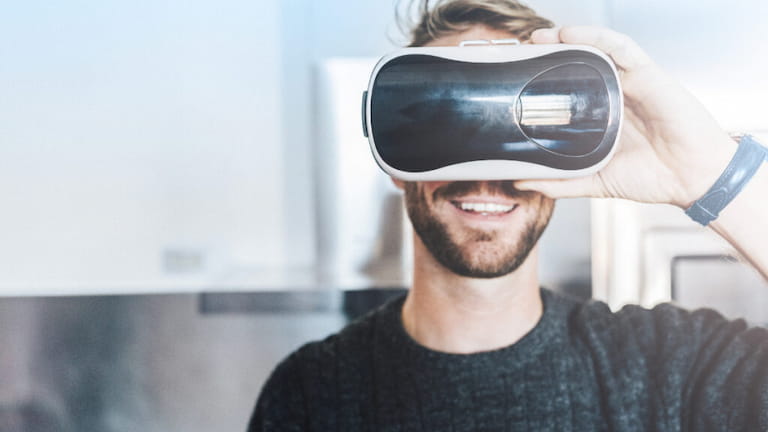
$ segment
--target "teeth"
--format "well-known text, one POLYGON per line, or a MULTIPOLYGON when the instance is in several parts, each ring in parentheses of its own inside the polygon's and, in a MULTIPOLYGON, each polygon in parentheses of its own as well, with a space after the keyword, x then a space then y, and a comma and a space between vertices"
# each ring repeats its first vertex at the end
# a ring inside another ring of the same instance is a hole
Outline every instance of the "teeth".
POLYGON ((461 210, 482 213, 505 213, 511 211, 516 206, 512 205, 504 205, 493 203, 480 203, 462 202, 458 204, 460 205, 461 210))

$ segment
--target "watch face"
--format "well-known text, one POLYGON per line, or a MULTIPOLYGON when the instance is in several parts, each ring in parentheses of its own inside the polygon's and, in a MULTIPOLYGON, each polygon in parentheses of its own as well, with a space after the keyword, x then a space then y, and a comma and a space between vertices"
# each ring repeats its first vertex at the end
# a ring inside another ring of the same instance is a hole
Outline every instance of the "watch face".
POLYGON ((370 111, 369 138, 382 163, 398 171, 410 173, 423 173, 461 163, 481 161, 519 161, 561 170, 581 170, 596 165, 608 156, 617 138, 621 114, 621 94, 614 68, 602 57, 589 51, 565 50, 526 59, 495 62, 471 62, 422 53, 400 55, 383 64, 372 79, 369 95, 370 111))

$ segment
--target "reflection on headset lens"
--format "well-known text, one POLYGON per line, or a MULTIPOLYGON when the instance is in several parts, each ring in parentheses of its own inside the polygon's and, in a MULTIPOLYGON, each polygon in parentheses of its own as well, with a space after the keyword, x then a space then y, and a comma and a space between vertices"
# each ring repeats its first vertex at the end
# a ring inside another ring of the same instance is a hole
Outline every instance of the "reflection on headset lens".
POLYGON ((588 154, 599 145, 608 126, 610 101, 607 88, 599 72, 592 67, 582 64, 566 64, 549 70, 534 78, 521 92, 517 109, 520 128, 527 137, 537 144, 556 153, 572 156, 588 154))

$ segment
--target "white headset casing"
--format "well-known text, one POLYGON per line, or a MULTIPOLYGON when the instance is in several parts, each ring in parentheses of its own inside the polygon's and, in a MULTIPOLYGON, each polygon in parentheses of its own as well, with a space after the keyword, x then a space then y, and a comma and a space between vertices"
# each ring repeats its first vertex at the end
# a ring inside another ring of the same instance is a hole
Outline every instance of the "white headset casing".
POLYGON ((537 178, 564 178, 588 175, 601 169, 614 154, 622 123, 623 101, 621 86, 616 68, 608 56, 593 47, 577 45, 511 45, 490 43, 478 46, 404 48, 384 56, 375 66, 363 99, 363 128, 376 162, 388 175, 408 181, 463 180, 507 180, 537 178))

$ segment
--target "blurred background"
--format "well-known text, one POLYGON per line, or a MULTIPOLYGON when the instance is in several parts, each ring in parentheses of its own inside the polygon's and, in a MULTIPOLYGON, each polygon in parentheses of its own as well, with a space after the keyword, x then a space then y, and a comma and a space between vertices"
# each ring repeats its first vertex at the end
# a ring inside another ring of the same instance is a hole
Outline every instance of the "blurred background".
MULTIPOLYGON (((0 347, 0 431, 170 431, 243 430, 262 383, 279 360, 306 341, 321 338, 408 286, 410 270, 409 230, 399 194, 372 161, 360 124, 360 99, 375 59, 407 41, 394 21, 396 2, 335 0, 108 1, 76 0, 69 2, 0 0, 0 347)), ((687 220, 678 209, 621 202, 561 199, 541 244, 541 280, 546 287, 619 305, 674 300, 688 307, 713 306, 732 317, 743 316, 758 324, 768 322, 768 286, 717 237, 687 220)), ((768 3, 756 0, 727 4, 713 1, 541 0, 526 3, 558 24, 603 24, 630 35, 707 105, 727 131, 752 133, 768 143, 767 79, 768 3)))

